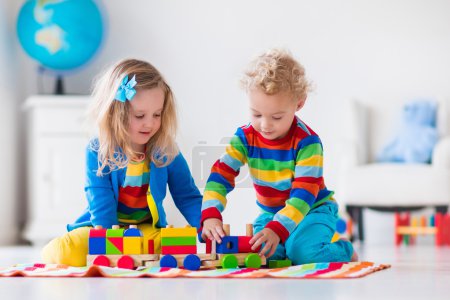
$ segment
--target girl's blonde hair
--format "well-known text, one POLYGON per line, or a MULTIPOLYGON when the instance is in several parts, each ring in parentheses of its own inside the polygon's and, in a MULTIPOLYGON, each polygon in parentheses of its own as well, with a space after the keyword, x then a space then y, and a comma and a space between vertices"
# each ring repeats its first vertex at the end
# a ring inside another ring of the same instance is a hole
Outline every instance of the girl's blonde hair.
POLYGON ((305 100, 308 93, 311 89, 311 85, 305 76, 305 69, 299 62, 294 59, 289 51, 281 49, 272 49, 259 56, 251 62, 248 68, 245 72, 241 80, 241 85, 247 92, 256 88, 261 90, 268 95, 273 95, 282 92, 287 92, 292 94, 295 100, 301 99, 305 100))
POLYGON ((99 167, 96 174, 99 176, 117 169, 126 167, 129 158, 136 158, 143 155, 132 149, 128 133, 130 106, 129 101, 122 102, 115 100, 116 93, 124 77, 128 75, 129 80, 134 76, 137 82, 135 87, 136 91, 155 88, 161 88, 164 92, 165 96, 163 109, 161 117, 161 127, 151 138, 147 144, 145 156, 149 158, 158 166, 168 165, 179 152, 175 142, 177 126, 177 120, 174 96, 171 89, 158 70, 148 62, 134 59, 126 59, 117 63, 103 73, 95 81, 92 95, 93 101, 88 113, 98 127, 98 143, 91 143, 91 147, 98 152, 98 161, 99 167), (104 171, 107 166, 110 171, 104 171))

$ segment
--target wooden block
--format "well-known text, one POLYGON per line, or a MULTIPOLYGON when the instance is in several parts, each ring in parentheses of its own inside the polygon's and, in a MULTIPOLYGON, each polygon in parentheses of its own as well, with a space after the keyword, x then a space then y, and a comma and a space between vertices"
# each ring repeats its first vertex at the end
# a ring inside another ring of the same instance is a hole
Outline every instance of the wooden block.
POLYGON ((197 252, 197 247, 195 246, 161 246, 161 253, 164 254, 196 254, 197 252))
POLYGON ((139 236, 129 236, 123 238, 123 254, 143 254, 142 244, 143 238, 139 236))
POLYGON ((154 240, 148 240, 148 254, 155 254, 154 245, 154 240))
POLYGON ((185 236, 181 237, 165 237, 161 238, 161 246, 195 246, 197 241, 197 240, 196 236, 185 236))
POLYGON ((121 228, 117 229, 107 229, 106 233, 106 237, 123 237, 124 235, 124 229, 120 229, 121 228))
POLYGON ((212 243, 210 239, 208 238, 206 238, 206 253, 211 253, 212 247, 212 243))
POLYGON ((88 253, 91 254, 106 254, 106 238, 104 237, 89 237, 88 244, 88 253))
POLYGON ((166 237, 183 237, 192 236, 196 237, 197 235, 197 229, 194 227, 186 227, 184 228, 162 228, 161 231, 161 238, 166 237))
POLYGON ((123 254, 123 237, 109 237, 107 238, 106 239, 106 254, 123 254))
POLYGON ((89 237, 104 237, 102 238, 106 237, 106 233, 107 229, 90 229, 89 233, 89 237))
POLYGON ((290 259, 286 259, 284 260, 269 260, 269 264, 268 267, 271 268, 279 268, 288 267, 292 266, 292 261, 288 260, 290 259))
POLYGON ((236 236, 226 236, 222 238, 222 243, 216 245, 216 249, 217 253, 224 253, 228 254, 233 253, 238 253, 238 237, 236 236))
POLYGON ((398 231, 398 227, 402 226, 406 226, 405 227, 410 225, 410 217, 409 213, 404 214, 396 213, 395 216, 395 237, 396 241, 395 242, 397 246, 401 245, 403 239, 403 235, 399 234, 398 231))
POLYGON ((241 253, 256 253, 260 251, 261 247, 260 245, 256 250, 252 250, 251 248, 252 246, 249 242, 252 237, 250 236, 238 236, 238 252, 241 253))
POLYGON ((437 230, 436 239, 436 244, 437 246, 450 245, 450 214, 446 214, 438 213, 435 216, 435 226, 437 230))
POLYGON ((123 234, 124 237, 131 237, 129 236, 141 237, 143 236, 142 232, 139 229, 135 228, 129 228, 125 230, 123 234))

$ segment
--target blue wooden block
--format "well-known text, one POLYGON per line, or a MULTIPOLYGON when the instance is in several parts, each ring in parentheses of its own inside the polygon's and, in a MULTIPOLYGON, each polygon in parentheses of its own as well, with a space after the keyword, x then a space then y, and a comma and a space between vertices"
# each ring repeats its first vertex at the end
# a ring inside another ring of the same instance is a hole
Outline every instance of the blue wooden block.
POLYGON ((236 253, 240 252, 238 250, 238 236, 226 236, 222 238, 222 243, 216 245, 216 253, 227 254, 236 253))
POLYGON ((124 231, 124 235, 122 236, 131 237, 129 236, 138 237, 142 237, 143 235, 141 231, 142 230, 140 230, 136 228, 129 228, 124 231))
POLYGON ((106 238, 100 237, 91 237, 89 238, 88 253, 91 254, 106 254, 106 238))

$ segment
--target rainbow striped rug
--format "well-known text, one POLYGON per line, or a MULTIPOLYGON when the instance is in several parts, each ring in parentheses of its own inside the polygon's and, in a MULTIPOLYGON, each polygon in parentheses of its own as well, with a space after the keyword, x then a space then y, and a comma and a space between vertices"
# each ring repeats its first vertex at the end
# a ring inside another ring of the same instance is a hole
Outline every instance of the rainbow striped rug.
POLYGON ((184 269, 172 268, 162 268, 156 267, 148 268, 142 267, 136 270, 130 270, 115 268, 94 266, 86 267, 70 267, 65 265, 47 264, 21 264, 8 268, 0 268, 0 277, 11 277, 15 276, 32 277, 92 277, 137 278, 145 277, 156 278, 173 278, 177 277, 192 278, 262 278, 317 279, 350 278, 359 278, 390 267, 390 265, 378 264, 371 262, 352 262, 348 263, 318 263, 308 264, 276 269, 251 269, 247 268, 237 269, 218 269, 194 271, 189 271, 184 269))

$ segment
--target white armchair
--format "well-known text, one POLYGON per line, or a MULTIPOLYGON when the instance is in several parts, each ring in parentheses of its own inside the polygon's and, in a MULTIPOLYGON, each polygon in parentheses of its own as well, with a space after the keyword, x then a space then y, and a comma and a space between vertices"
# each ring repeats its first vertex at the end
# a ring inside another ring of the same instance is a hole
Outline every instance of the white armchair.
POLYGON ((363 216, 363 209, 368 208, 383 211, 409 211, 428 207, 432 207, 441 212, 446 212, 450 203, 450 118, 449 103, 441 100, 438 105, 437 125, 440 138, 433 151, 431 164, 377 163, 374 158, 393 135, 395 124, 394 120, 399 117, 402 104, 367 105, 357 101, 351 101, 349 107, 347 138, 343 144, 338 188, 340 201, 344 203, 348 212, 357 227, 357 233, 355 237, 364 240, 363 216))

